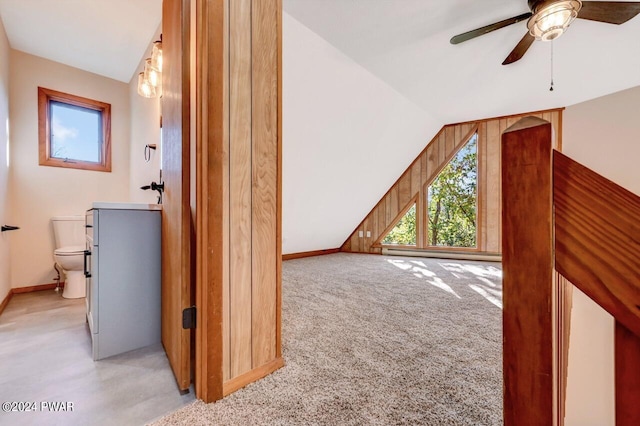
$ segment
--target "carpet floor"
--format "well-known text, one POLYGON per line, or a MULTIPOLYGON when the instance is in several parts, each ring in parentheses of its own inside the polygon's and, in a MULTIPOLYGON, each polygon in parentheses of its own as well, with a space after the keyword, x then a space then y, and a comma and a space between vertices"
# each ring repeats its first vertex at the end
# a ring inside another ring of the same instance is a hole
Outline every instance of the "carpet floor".
POLYGON ((283 356, 287 365, 271 375, 238 391, 217 403, 208 404, 198 401, 158 420, 154 425, 382 425, 405 424, 436 425, 502 425, 501 268, 499 263, 337 253, 329 255, 283 262, 283 356))

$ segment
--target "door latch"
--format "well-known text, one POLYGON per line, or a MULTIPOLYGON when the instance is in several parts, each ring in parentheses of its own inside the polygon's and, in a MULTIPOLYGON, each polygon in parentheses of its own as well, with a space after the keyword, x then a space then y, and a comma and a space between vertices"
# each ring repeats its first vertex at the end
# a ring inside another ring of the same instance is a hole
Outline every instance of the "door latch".
POLYGON ((188 308, 185 308, 182 313, 182 325, 183 329, 196 329, 196 306, 192 306, 188 308))

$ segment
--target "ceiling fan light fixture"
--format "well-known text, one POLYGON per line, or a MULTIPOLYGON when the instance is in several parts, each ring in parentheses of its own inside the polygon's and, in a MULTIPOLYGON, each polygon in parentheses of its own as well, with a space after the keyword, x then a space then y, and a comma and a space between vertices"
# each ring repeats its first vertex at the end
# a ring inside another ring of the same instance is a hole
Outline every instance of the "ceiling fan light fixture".
POLYGON ((576 18, 582 6, 582 2, 578 0, 560 0, 562 1, 551 2, 540 7, 528 21, 527 24, 530 34, 538 40, 547 41, 551 41, 561 36, 576 18))

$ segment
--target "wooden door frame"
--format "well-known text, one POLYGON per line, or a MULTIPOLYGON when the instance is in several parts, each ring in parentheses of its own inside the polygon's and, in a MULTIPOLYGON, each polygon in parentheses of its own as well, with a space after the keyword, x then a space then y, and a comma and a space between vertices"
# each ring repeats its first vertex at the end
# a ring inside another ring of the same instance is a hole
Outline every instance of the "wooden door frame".
POLYGON ((224 204, 217 196, 224 196, 227 190, 228 174, 225 158, 227 154, 223 142, 228 136, 228 113, 225 107, 228 103, 228 89, 225 83, 228 79, 228 40, 226 28, 228 21, 225 17, 226 1, 214 0, 196 0, 196 67, 195 71, 196 79, 196 142, 196 283, 195 287, 197 312, 195 351, 195 395, 206 402, 214 401, 223 398, 223 285, 228 275, 227 265, 228 261, 225 246, 219 237, 228 232, 228 218, 224 204))

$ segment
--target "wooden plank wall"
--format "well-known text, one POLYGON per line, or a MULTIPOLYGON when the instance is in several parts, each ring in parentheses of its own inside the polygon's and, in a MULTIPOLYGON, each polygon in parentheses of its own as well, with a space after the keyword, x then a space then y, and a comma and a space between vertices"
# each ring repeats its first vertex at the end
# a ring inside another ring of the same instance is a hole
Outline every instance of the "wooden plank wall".
POLYGON ((228 2, 229 24, 229 241, 229 288, 223 295, 225 317, 223 321, 225 349, 223 359, 224 395, 228 394, 282 365, 280 354, 279 316, 281 254, 280 241, 281 200, 280 165, 281 150, 280 117, 280 18, 281 2, 277 0, 234 0, 228 2))
POLYGON ((556 135, 561 135, 562 109, 556 109, 448 125, 444 126, 381 199, 347 239, 341 247, 341 251, 363 253, 381 253, 382 247, 380 242, 412 205, 416 201, 417 235, 416 249, 428 249, 425 225, 427 221, 425 209, 428 187, 459 149, 466 143, 477 129, 478 135, 478 246, 475 251, 483 253, 501 253, 501 136, 504 131, 524 116, 534 116, 551 122, 554 132, 554 147, 560 147, 561 141, 556 135))
POLYGON ((198 318, 196 361, 198 396, 209 403, 271 373, 284 364, 281 355, 281 190, 282 119, 281 90, 282 0, 208 0, 198 3, 200 36, 198 48, 201 52, 198 68, 198 105, 199 127, 197 164, 198 198, 197 300, 198 318))
POLYGON ((224 395, 228 394, 272 371, 282 365, 279 330, 281 249, 280 245, 281 197, 281 135, 280 128, 281 78, 281 0, 228 0, 229 24, 229 218, 229 273, 228 290, 223 293, 224 314, 223 321, 223 345, 225 349, 223 361, 224 395))

